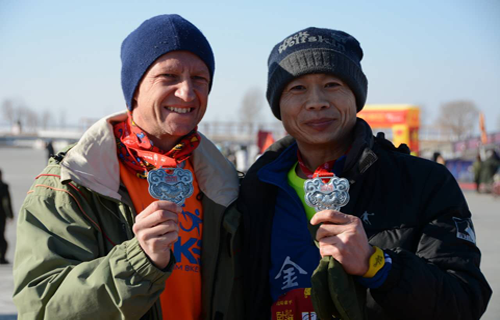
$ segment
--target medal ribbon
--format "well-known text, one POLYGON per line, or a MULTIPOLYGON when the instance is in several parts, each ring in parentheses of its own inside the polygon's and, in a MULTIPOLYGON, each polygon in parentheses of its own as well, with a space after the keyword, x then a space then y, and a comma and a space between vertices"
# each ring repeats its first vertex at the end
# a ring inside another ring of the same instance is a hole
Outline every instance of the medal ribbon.
POLYGON ((312 179, 318 177, 332 177, 335 175, 331 171, 336 161, 337 160, 334 160, 326 162, 322 165, 316 168, 317 169, 313 172, 305 166, 301 155, 299 149, 297 152, 298 163, 300 167, 300 168, 307 177, 308 179, 312 179))
MULTIPOLYGON (((327 178, 327 180, 330 178, 334 177, 335 175, 332 171, 334 166, 337 159, 325 162, 325 163, 316 168, 317 169, 313 172, 308 168, 305 165, 299 150, 297 150, 297 154, 298 162, 300 168, 307 177, 308 179, 312 179, 318 177, 323 178, 327 178)), ((351 148, 351 145, 347 150, 344 155, 347 155, 351 148)), ((326 183, 328 181, 322 180, 326 183)))
POLYGON ((127 120, 114 125, 114 134, 116 139, 118 156, 123 163, 129 168, 136 172, 138 177, 146 178, 149 171, 157 168, 166 167, 177 167, 178 164, 189 158, 194 150, 199 145, 201 137, 197 132, 197 126, 190 133, 185 136, 169 151, 164 151, 153 145, 153 143, 142 129, 138 127, 132 119, 132 115, 129 111, 127 120))

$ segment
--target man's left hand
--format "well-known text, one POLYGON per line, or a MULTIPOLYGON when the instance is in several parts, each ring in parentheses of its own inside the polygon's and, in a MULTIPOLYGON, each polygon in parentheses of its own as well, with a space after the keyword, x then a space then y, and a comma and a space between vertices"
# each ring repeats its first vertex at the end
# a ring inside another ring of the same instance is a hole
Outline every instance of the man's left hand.
POLYGON ((362 276, 369 270, 369 259, 375 250, 368 242, 366 234, 361 220, 357 217, 332 210, 323 210, 315 214, 310 222, 313 225, 321 224, 316 234, 316 238, 319 243, 321 257, 327 256, 331 256, 341 263, 348 274, 362 276))

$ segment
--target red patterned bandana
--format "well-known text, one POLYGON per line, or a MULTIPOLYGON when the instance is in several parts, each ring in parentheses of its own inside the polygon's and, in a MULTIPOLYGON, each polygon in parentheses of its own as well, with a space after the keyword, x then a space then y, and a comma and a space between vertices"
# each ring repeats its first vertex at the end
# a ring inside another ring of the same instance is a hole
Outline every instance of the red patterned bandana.
POLYGON ((132 115, 129 111, 127 120, 114 125, 114 133, 117 144, 117 151, 119 159, 129 168, 136 172, 138 177, 146 179, 148 171, 162 167, 177 167, 177 164, 189 158, 194 150, 199 145, 201 137, 197 132, 197 127, 184 137, 169 151, 164 151, 153 145, 153 143, 142 129, 138 127, 132 119, 132 115))

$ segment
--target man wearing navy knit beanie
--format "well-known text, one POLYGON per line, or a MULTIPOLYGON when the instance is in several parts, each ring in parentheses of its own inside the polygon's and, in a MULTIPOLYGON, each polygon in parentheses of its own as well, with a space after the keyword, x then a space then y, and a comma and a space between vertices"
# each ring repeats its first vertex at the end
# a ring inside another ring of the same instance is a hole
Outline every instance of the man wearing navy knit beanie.
POLYGON ((479 267, 480 257, 470 213, 464 197, 452 175, 445 167, 410 155, 406 145, 396 147, 382 135, 373 136, 370 126, 356 115, 364 106, 367 95, 367 80, 360 66, 364 54, 358 41, 343 31, 311 27, 294 33, 278 43, 271 51, 268 61, 267 99, 275 117, 281 120, 289 135, 271 146, 248 171, 241 185, 238 207, 242 214, 243 228, 245 319, 279 319, 285 315, 287 319, 410 319, 479 319, 485 310, 491 295, 491 290, 479 267))
POLYGON ((14 299, 21 318, 86 319, 242 319, 239 275, 235 269, 238 247, 234 241, 240 214, 231 206, 238 194, 238 177, 235 168, 197 128, 207 108, 208 96, 213 83, 215 60, 210 44, 199 29, 180 15, 158 15, 145 21, 123 41, 121 49, 122 70, 121 79, 126 111, 101 119, 86 132, 78 143, 55 155, 30 190, 19 215, 18 240, 14 265, 15 287, 14 299))

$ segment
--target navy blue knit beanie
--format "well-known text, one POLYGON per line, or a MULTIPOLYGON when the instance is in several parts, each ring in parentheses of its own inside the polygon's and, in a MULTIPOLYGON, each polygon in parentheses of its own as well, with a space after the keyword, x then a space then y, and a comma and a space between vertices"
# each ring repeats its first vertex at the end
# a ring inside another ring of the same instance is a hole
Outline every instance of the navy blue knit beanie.
POLYGON ((122 65, 121 76, 122 88, 128 109, 132 111, 134 94, 143 76, 151 65, 161 56, 172 51, 185 50, 197 55, 208 67, 210 75, 210 80, 209 89, 210 91, 213 80, 215 65, 213 52, 207 40, 198 28, 191 23, 180 16, 175 14, 169 15, 159 15, 145 21, 124 40, 121 47, 121 55, 122 65))
POLYGON ((281 120, 279 104, 282 92, 287 84, 295 78, 306 74, 317 73, 333 74, 346 82, 355 95, 358 113, 363 107, 366 101, 367 91, 367 80, 362 70, 360 62, 363 56, 363 52, 358 41, 350 35, 342 31, 310 27, 293 34, 276 45, 271 52, 268 61, 268 82, 266 96, 274 115, 281 120))

